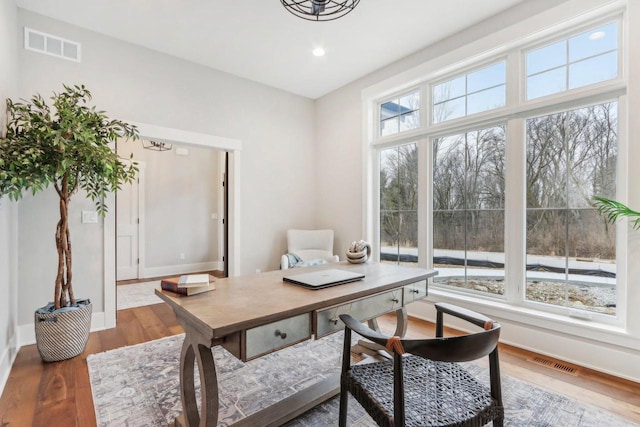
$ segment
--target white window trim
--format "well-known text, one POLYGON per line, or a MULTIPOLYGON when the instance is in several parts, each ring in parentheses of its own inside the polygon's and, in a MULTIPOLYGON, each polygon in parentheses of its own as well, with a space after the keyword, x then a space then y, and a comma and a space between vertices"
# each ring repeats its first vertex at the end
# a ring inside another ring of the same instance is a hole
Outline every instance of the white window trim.
MULTIPOLYGON (((625 1, 614 1, 602 6, 602 2, 586 0, 580 4, 587 11, 581 14, 571 10, 577 2, 565 3, 546 13, 518 23, 519 28, 509 27, 370 87, 362 91, 364 118, 371 118, 370 111, 380 100, 393 98, 396 93, 406 92, 408 87, 421 86, 421 128, 389 137, 380 138, 373 128, 380 125, 372 120, 363 122, 363 138, 365 166, 364 181, 364 230, 366 238, 379 248, 379 178, 378 151, 387 147, 431 138, 442 133, 444 129, 450 134, 453 128, 463 129, 498 122, 501 115, 507 124, 507 136, 525 133, 524 117, 549 113, 618 98, 619 114, 619 153, 626 153, 628 146, 626 135, 626 104, 627 38, 625 1), (553 38, 558 39, 567 34, 577 34, 583 29, 614 20, 618 20, 620 62, 618 78, 583 88, 578 88, 551 96, 525 101, 525 84, 520 77, 524 71, 523 51, 553 38), (499 115, 495 110, 432 125, 430 115, 430 83, 447 79, 447 75, 461 74, 464 70, 497 61, 507 55, 507 105, 499 115), (551 17, 556 20, 556 25, 548 25, 551 17), (520 82, 516 87, 513 80, 520 82)), ((517 292, 507 291, 502 306, 489 298, 480 299, 477 304, 482 308, 487 304, 495 309, 497 317, 511 313, 534 322, 538 326, 580 336, 590 336, 597 340, 636 349, 640 348, 640 335, 629 334, 631 323, 626 307, 618 307, 616 318, 609 322, 599 322, 576 319, 546 311, 535 310, 522 304, 524 291, 522 286, 517 292)), ((619 302, 621 296, 627 294, 627 227, 619 224, 617 238, 618 284, 619 302)), ((519 239, 508 238, 505 242, 506 255, 515 250, 525 253, 522 220, 506 217, 504 232, 511 236, 520 235, 519 239)), ((526 256, 519 255, 517 260, 508 260, 504 279, 524 282, 526 256)), ((619 160, 618 171, 618 197, 623 201, 627 199, 627 163, 619 160)), ((526 205, 523 193, 508 192, 505 206, 524 212, 526 205)), ((419 182, 422 188, 426 188, 432 162, 430 155, 420 154, 421 166, 426 162, 428 167, 420 167, 419 182)), ((511 161, 506 180, 512 185, 524 186, 524 178, 511 161)), ((473 295, 438 291, 433 291, 440 297, 454 301, 473 299, 473 295)), ((419 225, 419 242, 431 241, 431 224, 419 225)), ((524 148, 507 145, 507 156, 515 156, 525 162, 524 148)), ((431 267, 432 260, 425 261, 427 250, 419 244, 420 267, 431 267)), ((431 213, 431 200, 418 200, 418 210, 431 213)), ((373 258, 379 261, 379 252, 373 258)))

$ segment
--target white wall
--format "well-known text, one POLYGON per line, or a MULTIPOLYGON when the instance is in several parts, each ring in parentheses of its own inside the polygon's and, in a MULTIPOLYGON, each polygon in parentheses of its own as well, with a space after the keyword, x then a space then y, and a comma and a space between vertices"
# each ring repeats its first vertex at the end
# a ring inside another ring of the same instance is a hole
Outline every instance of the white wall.
MULTIPOLYGON (((364 171, 365 153, 369 152, 364 143, 364 128, 363 93, 370 94, 373 90, 407 82, 412 69, 427 64, 441 64, 444 56, 455 55, 456 50, 467 51, 478 41, 495 39, 495 34, 509 28, 514 38, 522 37, 521 23, 530 18, 536 20, 539 30, 579 15, 595 6, 612 2, 604 0, 572 0, 567 2, 553 1, 528 1, 508 11, 461 32, 316 100, 317 152, 318 161, 317 180, 323 184, 318 189, 316 221, 320 227, 335 227, 337 251, 344 250, 349 241, 365 237, 367 233, 363 219, 365 190, 364 171), (517 23, 510 28, 508 23, 517 23)), ((628 378, 640 381, 640 368, 637 363, 640 345, 640 312, 634 308, 640 306, 640 286, 636 283, 640 275, 640 266, 632 261, 619 277, 627 277, 629 282, 626 298, 629 309, 624 330, 605 329, 595 332, 586 327, 567 325, 565 333, 558 332, 553 321, 535 322, 541 327, 534 327, 522 318, 518 321, 501 318, 498 310, 483 309, 500 319, 504 326, 502 339, 519 346, 628 378)), ((629 123, 628 135, 620 135, 629 138, 629 204, 640 207, 640 194, 632 185, 640 181, 640 169, 634 166, 640 161, 640 146, 638 139, 640 131, 640 59, 640 28, 634 24, 640 21, 640 1, 633 0, 628 2, 627 26, 629 30, 628 51, 628 104, 627 119, 629 123)), ((431 303, 443 297, 432 296, 431 301, 413 304, 410 311, 415 315, 432 319, 431 303)), ((640 233, 630 233, 627 248, 629 261, 640 258, 640 233)), ((471 308, 482 308, 468 304, 471 308)))
MULTIPOLYGON (((239 139, 242 143, 241 209, 241 274, 278 268, 280 255, 286 251, 285 230, 291 227, 313 227, 315 206, 314 122, 314 106, 311 100, 129 44, 19 9, 18 22, 19 46, 24 26, 82 43, 82 60, 79 64, 20 49, 18 53, 18 96, 25 98, 38 91, 45 97, 62 88, 62 84, 84 84, 92 91, 94 103, 114 118, 239 139)), ((31 322, 33 310, 51 299, 56 254, 52 236, 57 206, 51 191, 25 198, 20 204, 19 272, 21 276, 19 300, 20 324, 26 332, 31 322)), ((71 223, 74 248, 74 275, 77 297, 90 296, 95 303, 94 312, 104 311, 103 290, 103 224, 75 224, 86 202, 76 196, 72 201, 71 223)))
MULTIPOLYGON (((0 201, 0 296, 0 360, 0 394, 3 389, 18 350, 17 305, 17 204, 3 197, 0 201)), ((17 12, 15 0, 0 1, 0 101, 0 129, 4 129, 6 125, 6 109, 4 100, 15 95, 16 91, 16 55, 16 22, 17 12)))

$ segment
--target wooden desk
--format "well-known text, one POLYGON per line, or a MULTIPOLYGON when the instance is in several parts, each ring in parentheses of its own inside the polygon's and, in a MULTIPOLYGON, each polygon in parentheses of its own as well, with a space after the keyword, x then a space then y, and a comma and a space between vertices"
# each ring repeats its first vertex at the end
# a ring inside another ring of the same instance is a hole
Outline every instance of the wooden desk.
MULTIPOLYGON (((314 337, 318 337, 344 329, 337 315, 347 312, 364 321, 392 311, 399 311, 406 322, 405 306, 408 302, 425 297, 427 293, 427 279, 437 274, 435 271, 380 263, 350 264, 344 263, 305 268, 304 272, 332 268, 337 268, 360 272, 366 276, 364 280, 320 290, 310 290, 281 281, 284 274, 296 274, 294 270, 275 271, 217 280, 215 291, 187 297, 157 289, 155 293, 171 306, 185 332, 180 361, 180 383, 183 414, 176 421, 176 425, 195 426, 216 426, 218 418, 218 390, 215 366, 210 347, 220 344, 237 358, 245 361, 314 337), (194 362, 198 363, 200 375, 201 408, 198 412, 194 383, 194 362)), ((240 421, 237 425, 255 426, 260 425, 279 425, 295 417, 339 392, 339 377, 336 376, 320 382, 303 391, 240 421)))

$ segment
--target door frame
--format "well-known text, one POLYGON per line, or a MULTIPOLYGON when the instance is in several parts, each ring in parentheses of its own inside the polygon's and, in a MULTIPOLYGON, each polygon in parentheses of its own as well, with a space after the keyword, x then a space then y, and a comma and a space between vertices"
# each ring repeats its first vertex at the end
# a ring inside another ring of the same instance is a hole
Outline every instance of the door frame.
MULTIPOLYGON (((241 216, 240 203, 241 152, 242 146, 242 140, 193 132, 149 124, 126 121, 136 126, 142 139, 150 139, 171 144, 176 144, 214 149, 227 152, 229 159, 226 181, 228 188, 228 218, 224 218, 228 223, 228 248, 229 258, 228 263, 229 277, 240 275, 240 220, 241 216)), ((116 324, 116 231, 115 227, 116 217, 115 213, 109 212, 104 219, 104 328, 113 328, 116 324)), ((111 193, 106 196, 105 201, 108 206, 113 206, 115 202, 115 193, 111 193)))

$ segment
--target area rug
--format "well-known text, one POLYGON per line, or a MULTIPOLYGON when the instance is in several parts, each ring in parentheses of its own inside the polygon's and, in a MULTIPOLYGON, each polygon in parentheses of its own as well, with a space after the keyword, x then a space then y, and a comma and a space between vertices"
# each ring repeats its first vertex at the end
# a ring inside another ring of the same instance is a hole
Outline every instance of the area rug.
POLYGON ((155 304, 161 303, 164 301, 156 296, 154 292, 156 288, 160 287, 160 280, 133 284, 123 285, 119 285, 116 287, 117 295, 117 310, 129 309, 130 308, 155 304))
MULTIPOLYGON (((172 426, 175 418, 181 411, 179 392, 179 353, 184 336, 182 334, 89 356, 87 360, 98 426, 172 426)), ((319 340, 307 341, 247 363, 242 363, 219 346, 212 349, 217 369, 220 394, 220 409, 219 426, 226 426, 292 394, 297 390, 339 371, 342 342, 342 334, 338 333, 319 340)), ((503 393, 506 412, 505 426, 518 427, 625 427, 639 425, 612 414, 563 396, 549 392, 516 379, 503 375, 503 393)), ((337 397, 320 405, 286 424, 289 427, 324 427, 337 425, 339 401, 337 397)), ((376 426, 374 422, 355 401, 350 399, 348 425, 360 427, 376 426)), ((487 370, 479 365, 467 364, 467 369, 488 381, 487 370)))

